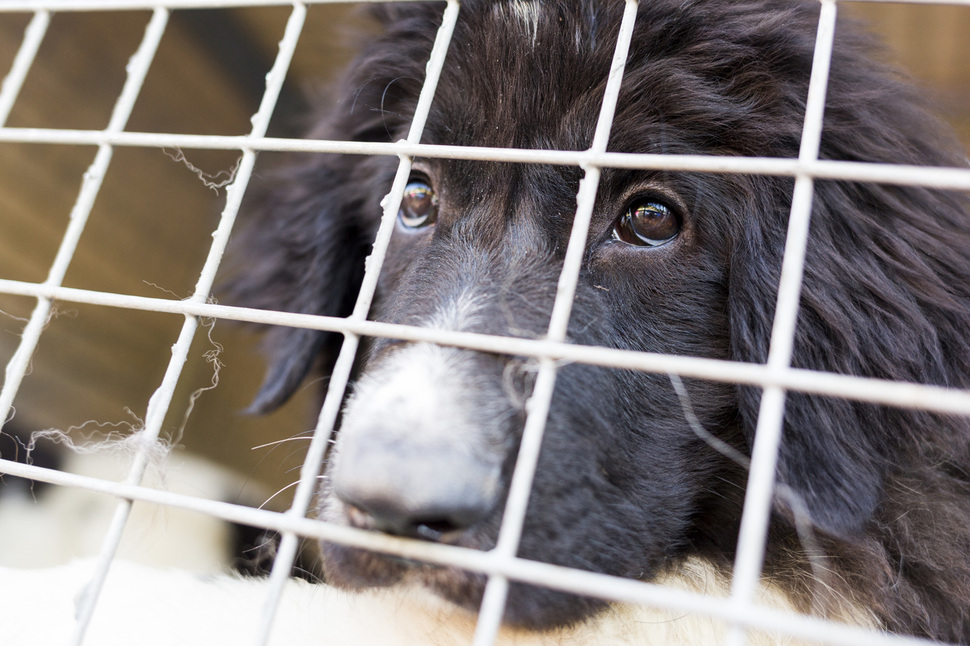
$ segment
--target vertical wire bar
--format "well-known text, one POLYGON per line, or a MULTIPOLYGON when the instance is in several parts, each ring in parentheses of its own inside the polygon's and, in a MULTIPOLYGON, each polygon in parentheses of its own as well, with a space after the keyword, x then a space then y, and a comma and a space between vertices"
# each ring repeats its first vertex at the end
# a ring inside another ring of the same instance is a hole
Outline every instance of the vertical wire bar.
POLYGON ((50 11, 40 10, 35 13, 31 21, 26 28, 24 38, 12 65, 0 88, 0 127, 4 126, 16 100, 49 26, 50 18, 50 11))
MULTIPOLYGON (((770 386, 764 389, 761 401, 744 504, 730 596, 741 613, 751 603, 761 574, 776 475, 777 458, 783 430, 786 392, 782 387, 770 386)), ((792 356, 810 224, 814 187, 813 176, 803 172, 796 175, 789 223, 767 364, 771 369, 781 371, 789 369, 792 356)), ((835 0, 822 0, 799 155, 799 162, 817 161, 819 154, 826 96, 836 26, 837 8, 835 0)), ((745 643, 746 630, 733 625, 726 642, 732 646, 741 646, 745 643)))
MULTIPOLYGON (((186 315, 178 339, 172 348, 172 355, 161 384, 149 400, 140 448, 136 454, 125 482, 134 485, 140 483, 150 462, 150 450, 156 444, 199 324, 197 316, 186 315)), ((243 153, 233 182, 227 190, 227 200, 194 293, 188 302, 196 303, 205 302, 208 298, 236 216, 255 164, 255 153, 247 148, 243 153)), ((116 508, 101 548, 97 563, 97 568, 79 604, 78 620, 79 624, 75 641, 78 645, 82 643, 110 566, 118 547, 131 510, 132 500, 120 500, 116 508)), ((276 62, 267 77, 267 90, 259 107, 252 119, 252 136, 264 137, 305 17, 305 7, 295 4, 276 62)))
MULTIPOLYGON (((85 174, 80 193, 72 213, 67 231, 50 270, 45 286, 59 286, 62 282, 84 229, 113 155, 113 148, 108 144, 102 144, 99 148, 94 161, 85 174)), ((129 118, 167 25, 169 14, 166 9, 156 8, 148 23, 141 44, 126 66, 127 78, 114 108, 105 132, 111 134, 122 132, 129 118)), ((22 354, 22 358, 28 362, 38 342, 40 334, 50 313, 52 301, 43 297, 39 302, 26 328, 17 354, 22 354)), ((93 607, 93 597, 88 594, 89 586, 78 600, 77 623, 73 643, 82 644, 93 607)), ((0 411, 5 403, 0 400, 0 411)), ((94 589, 101 588, 99 582, 94 589)))
MULTIPOLYGON (((327 391, 301 471, 293 502, 285 514, 302 518, 307 515, 317 488, 318 479, 349 380, 361 337, 351 333, 345 333, 345 337, 330 377, 327 391)), ((350 320, 362 320, 366 319, 376 291, 377 283, 402 198, 411 170, 411 159, 403 154, 391 188, 382 205, 384 210, 371 255, 366 259, 364 276, 350 320)), ((457 20, 460 7, 458 0, 448 0, 426 68, 427 72, 406 141, 415 144, 420 141, 457 20)), ((289 576, 299 545, 299 538, 294 532, 283 532, 270 576, 270 589, 255 644, 262 646, 268 642, 276 609, 280 601, 283 587, 289 576)))
MULTIPOLYGON (((554 390, 557 371, 556 362, 545 357, 540 359, 536 381, 527 405, 528 413, 521 440, 497 543, 493 551, 497 558, 513 558, 517 553, 554 390)), ((601 172, 599 167, 587 166, 577 194, 577 209, 557 287, 557 291, 546 339, 564 342, 577 287, 601 172)), ((590 151, 596 153, 606 152, 638 9, 638 0, 626 0, 624 11, 601 107, 590 151)), ((494 574, 489 577, 482 602, 473 642, 474 646, 487 646, 495 642, 507 600, 509 584, 507 577, 494 574)))
MULTIPOLYGON (((4 125, 17 98, 49 25, 50 15, 48 11, 37 11, 25 31, 24 38, 9 72, 5 78, 0 89, 0 126, 4 125)), ((29 364, 36 342, 24 344, 23 339, 31 339, 40 334, 49 316, 49 302, 45 308, 36 307, 31 319, 41 321, 31 326, 29 321, 22 334, 22 342, 17 351, 8 362, 0 395, 0 429, 5 424, 11 414, 13 402, 29 364)), ((39 299, 38 304, 44 303, 44 299, 39 299)))
MULTIPOLYGON (((56 287, 61 285, 87 221, 112 157, 113 149, 109 144, 101 144, 98 149, 94 161, 85 173, 79 194, 71 213, 69 224, 50 269, 44 287, 56 287)), ((106 132, 110 134, 121 132, 126 124, 166 25, 168 14, 166 10, 157 9, 148 24, 145 35, 139 48, 130 60, 127 67, 128 77, 114 108, 106 132)), ((10 414, 13 402, 51 312, 52 300, 40 297, 21 335, 21 342, 6 367, 6 376, 0 395, 0 421, 5 421, 10 414)))

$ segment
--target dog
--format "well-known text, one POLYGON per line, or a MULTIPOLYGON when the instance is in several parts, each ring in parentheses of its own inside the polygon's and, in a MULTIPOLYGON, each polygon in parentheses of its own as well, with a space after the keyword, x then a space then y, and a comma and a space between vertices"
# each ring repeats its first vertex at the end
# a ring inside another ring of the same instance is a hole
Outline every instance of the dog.
MULTIPOLYGON (((802 612, 868 623, 882 630, 949 641, 970 642, 970 426, 964 417, 792 392, 787 397, 775 493, 762 579, 784 603, 802 612)), ((518 554, 522 558, 646 581, 668 580, 693 562, 729 581, 737 544, 747 469, 761 401, 761 388, 685 378, 681 397, 668 375, 572 363, 559 368, 518 554), (689 420, 686 403, 700 426, 719 441, 716 447, 689 420)), ((572 344, 758 363, 767 357, 794 183, 791 177, 603 168, 566 337, 572 344)), ((376 337, 361 352, 319 493, 319 517, 331 523, 481 550, 495 546, 535 376, 535 363, 527 358, 376 337)), ((964 389, 970 386, 970 206, 965 194, 914 186, 817 180, 792 365, 798 368, 964 389)), ((415 158, 370 312, 379 321, 452 331, 541 339, 547 332, 583 172, 578 166, 415 158)), ((614 152, 798 158, 820 4, 795 0, 653 0, 640 4, 608 146, 614 152)), ((591 147, 624 4, 586 0, 470 0, 463 2, 421 141, 440 145, 582 150, 591 147)), ((271 176, 240 247, 245 266, 231 290, 237 305, 336 317, 351 313, 399 159, 391 156, 317 155, 271 176)), ((967 168, 966 159, 904 78, 874 60, 874 44, 849 22, 839 19, 819 151, 822 159, 967 168)), ((374 9, 384 31, 368 42, 337 88, 339 97, 309 134, 310 138, 391 143, 406 138, 443 10, 441 4, 403 3, 374 9)), ((472 612, 482 601, 486 576, 325 542, 321 544, 326 583, 346 590, 415 585, 472 612)), ((280 326, 265 334, 270 366, 253 410, 277 408, 310 374, 329 375, 343 336, 335 333, 280 326)), ((503 620, 509 627, 541 632, 586 625, 609 613, 603 600, 512 582, 503 620)))

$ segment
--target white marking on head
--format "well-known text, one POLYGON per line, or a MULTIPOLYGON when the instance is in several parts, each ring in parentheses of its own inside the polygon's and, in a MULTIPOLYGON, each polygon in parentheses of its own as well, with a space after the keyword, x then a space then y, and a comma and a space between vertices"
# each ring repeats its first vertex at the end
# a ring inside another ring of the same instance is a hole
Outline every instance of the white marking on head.
POLYGON ((511 10, 512 17, 516 19, 530 41, 532 47, 534 47, 536 42, 538 31, 538 25, 540 17, 540 4, 539 0, 513 0, 506 5, 496 5, 496 11, 504 6, 511 10))
POLYGON ((455 383, 454 366, 448 355, 453 353, 450 349, 422 342, 394 352, 393 356, 362 378, 348 407, 349 418, 346 426, 352 429, 358 426, 369 428, 371 423, 355 423, 373 417, 387 417, 389 422, 385 432, 398 431, 402 436, 419 432, 425 441, 447 441, 454 430, 468 425, 457 420, 443 421, 442 416, 447 415, 452 407, 447 403, 451 395, 448 386, 455 383))
MULTIPOLYGON (((507 422, 513 410, 496 383, 479 375, 481 366, 470 351, 421 343, 394 350, 363 375, 348 403, 330 469, 335 494, 343 500, 391 500, 397 510, 411 510, 413 516, 452 500, 468 501, 470 510, 478 500, 484 508, 492 506, 501 486, 501 467, 507 456, 507 422)), ((339 502, 325 502, 324 517, 341 518, 343 513, 339 502)))
POLYGON ((417 343, 395 351, 361 378, 347 406, 347 417, 340 433, 368 432, 379 427, 384 437, 397 436, 404 440, 430 445, 443 444, 464 446, 471 452, 483 457, 492 453, 497 442, 501 443, 505 422, 512 411, 512 405, 504 396, 500 383, 493 384, 488 378, 477 374, 469 351, 423 343, 417 343))
POLYGON ((482 296, 471 289, 466 289, 457 298, 451 299, 435 312, 423 327, 440 330, 455 331, 469 331, 482 307, 482 296))

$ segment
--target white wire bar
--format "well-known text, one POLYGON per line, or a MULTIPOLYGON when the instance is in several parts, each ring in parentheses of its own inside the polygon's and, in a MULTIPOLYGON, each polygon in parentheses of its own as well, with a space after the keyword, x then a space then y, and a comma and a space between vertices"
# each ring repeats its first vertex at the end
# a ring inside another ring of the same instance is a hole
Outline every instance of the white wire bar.
MULTIPOLYGON (((66 231, 45 283, 48 287, 61 285, 83 231, 113 155, 113 148, 107 144, 100 144, 93 162, 86 173, 66 231)), ((120 132, 125 127, 167 24, 168 12, 164 9, 155 9, 147 26, 141 44, 128 63, 127 78, 114 108, 106 130, 110 132, 120 132)), ((0 420, 6 420, 12 408, 12 404, 51 312, 52 299, 38 296, 38 302, 22 333, 20 344, 7 365, 3 387, 0 391, 0 420)), ((11 105, 36 54, 49 22, 49 16, 39 12, 28 27, 23 43, 3 87, 3 100, 9 100, 11 105)), ((101 586, 114 551, 111 547, 113 537, 109 530, 103 551, 103 566, 95 573, 94 578, 78 601, 77 626, 74 643, 81 644, 101 586)), ((130 501, 122 501, 112 520, 112 527, 117 526, 118 540, 130 507, 130 501)), ((140 457, 147 465, 147 456, 142 451, 136 458, 136 465, 140 457)))
POLYGON ((283 532, 291 532, 314 539, 338 542, 356 547, 412 559, 507 577, 511 579, 604 598, 620 602, 641 603, 662 608, 714 617, 725 621, 734 620, 748 628, 780 632, 812 641, 853 646, 927 645, 933 643, 923 639, 897 636, 754 605, 740 617, 736 606, 728 600, 670 588, 660 585, 585 571, 465 548, 430 543, 416 539, 401 538, 235 504, 122 483, 4 460, 0 460, 0 471, 16 476, 197 512, 228 521, 283 532))
MULTIPOLYGON (((347 333, 329 378, 328 388, 301 471, 293 502, 286 515, 301 518, 306 517, 318 484, 318 478, 345 394, 359 346, 360 336, 347 333)), ((365 264, 365 272, 350 321, 365 321, 376 292, 379 275, 411 170, 411 158, 402 156, 390 193, 383 200, 384 211, 372 252, 365 264)), ((413 143, 420 140, 458 17, 460 4, 455 0, 448 1, 426 68, 426 75, 406 140, 413 143)), ((262 619, 256 642, 257 646, 263 646, 269 638, 275 611, 285 582, 289 577, 299 544, 299 535, 286 531, 282 536, 271 573, 272 592, 262 619)))
MULTIPOLYGON (((73 11, 107 11, 153 9, 160 4, 172 9, 213 8, 253 7, 258 6, 290 6, 293 0, 167 0, 161 3, 156 0, 4 0, 0 5, 0 12, 27 12, 41 9, 60 12, 73 11)), ((845 0, 851 2, 891 4, 939 5, 970 6, 970 0, 845 0)), ((358 4, 387 2, 389 0, 308 0, 303 4, 358 4)), ((410 2, 423 0, 390 0, 396 2, 410 2)))
MULTIPOLYGON (((154 57, 168 22, 169 12, 159 7, 153 13, 140 46, 127 65, 128 77, 108 126, 107 131, 121 132, 124 128, 154 57)), ((132 502, 122 499, 116 508, 104 540, 96 569, 91 580, 77 600, 76 625, 73 643, 78 646, 82 644, 110 565, 120 542, 121 534, 129 516, 132 502)), ((91 170, 85 174, 85 180, 65 238, 66 244, 60 249, 48 282, 60 285, 75 250, 113 154, 113 147, 102 144, 91 170)), ((129 479, 129 484, 138 484, 148 463, 148 446, 142 446, 135 455, 129 479)), ((44 311, 45 324, 52 302, 48 299, 41 299, 36 312, 44 311)), ((146 441, 150 438, 150 426, 146 423, 146 441)), ((39 330, 37 337, 30 340, 35 347, 39 338, 39 330)), ((28 338, 25 330, 24 341, 28 338)))
MULTIPOLYGON (((527 414, 496 545, 493 552, 511 558, 517 553, 556 380, 557 363, 549 357, 540 357, 533 391, 526 406, 527 414)), ((577 194, 577 206, 552 309, 546 339, 555 342, 564 342, 580 273, 601 172, 597 166, 587 166, 577 194)), ((597 152, 606 151, 635 22, 638 5, 637 0, 626 1, 601 108, 590 149, 597 152)), ((473 642, 475 646, 487 646, 495 641, 507 600, 509 582, 506 576, 492 575, 486 586, 473 642)))
POLYGON ((11 69, 0 87, 0 126, 4 125, 16 100, 49 26, 50 16, 49 11, 37 11, 26 29, 24 38, 12 65, 11 69))
MULTIPOLYGON (((178 339, 172 348, 172 355, 161 384, 152 396, 148 404, 140 449, 136 454, 126 480, 129 485, 141 482, 149 462, 149 449, 159 438, 165 416, 169 408, 199 324, 198 317, 187 315, 178 339)), ((205 302, 208 298, 239 207, 254 166, 255 155, 254 151, 244 151, 235 179, 227 191, 227 201, 194 293, 188 302, 205 302)), ((121 540, 123 530, 130 515, 132 500, 122 499, 116 508, 104 540, 93 577, 78 602, 77 621, 74 643, 78 646, 82 644, 101 590, 121 540)), ((295 5, 289 21, 276 63, 267 76, 266 89, 259 108, 252 120, 254 134, 258 136, 265 134, 303 23, 305 8, 295 5)), ((169 15, 167 9, 156 9, 146 31, 145 42, 129 63, 130 78, 142 79, 126 85, 121 97, 133 104, 156 51, 169 15)), ((108 129, 122 129, 125 122, 113 118, 108 129)), ((110 150, 106 145, 98 151, 110 150)))
POLYGON ((0 279, 0 292, 13 295, 43 297, 65 302, 229 320, 270 325, 280 325, 366 336, 435 343, 492 353, 550 358, 602 366, 673 374, 689 377, 756 386, 780 386, 789 390, 949 414, 970 414, 970 391, 927 385, 793 368, 781 370, 769 368, 765 365, 706 358, 663 354, 552 342, 547 340, 485 335, 476 333, 434 330, 405 325, 266 310, 129 295, 64 287, 52 288, 40 284, 0 279))
MULTIPOLYGON (((244 148, 242 158, 237 168, 236 175, 227 192, 227 200, 207 258, 195 290, 189 302, 202 303, 207 302, 236 217, 255 165, 256 153, 253 149, 244 148)), ((262 137, 267 130, 306 19, 306 5, 294 1, 273 66, 266 76, 266 88, 257 111, 251 118, 253 136, 262 137)), ((188 314, 177 347, 187 353, 199 324, 199 317, 188 314)), ((272 580, 265 614, 272 615, 278 605, 282 584, 272 580)), ((168 408, 184 359, 177 363, 174 359, 169 368, 174 379, 170 391, 166 390, 164 410, 168 408)), ((288 558, 282 553, 278 560, 288 562, 287 569, 292 566, 293 556, 288 558)), ((268 632, 272 623, 271 619, 263 622, 268 632)))
MULTIPOLYGON (((762 393, 743 508, 737 550, 732 577, 732 599, 739 607, 748 607, 753 599, 761 574, 775 485, 777 461, 784 424, 786 391, 778 386, 767 386, 762 393)), ((793 350, 814 193, 814 180, 810 175, 800 174, 796 176, 767 363, 768 368, 783 369, 790 367, 793 350)), ((834 43, 837 13, 836 0, 822 0, 799 154, 800 161, 818 159, 829 73, 834 43)), ((727 643, 731 646, 743 646, 746 640, 743 631, 736 629, 729 633, 727 643)))
POLYGON ((29 128, 0 128, 0 142, 122 146, 160 148, 206 149, 403 156, 416 157, 598 167, 784 176, 810 175, 814 178, 924 186, 943 189, 970 190, 970 169, 955 167, 934 167, 866 162, 772 158, 605 152, 433 145, 407 142, 384 143, 257 137, 248 135, 228 136, 129 132, 111 133, 96 131, 29 128))
MULTIPOLYGON (((167 0, 160 2, 153 0, 4 0, 0 7, 0 12, 24 12, 42 10, 61 12, 125 11, 132 10, 151 10, 161 5, 171 10, 188 9, 215 9, 249 7, 282 6, 293 6, 295 0, 167 0)), ((389 0, 305 0, 302 5, 387 3, 389 0)), ((427 0, 390 0, 394 2, 418 2, 427 0)))

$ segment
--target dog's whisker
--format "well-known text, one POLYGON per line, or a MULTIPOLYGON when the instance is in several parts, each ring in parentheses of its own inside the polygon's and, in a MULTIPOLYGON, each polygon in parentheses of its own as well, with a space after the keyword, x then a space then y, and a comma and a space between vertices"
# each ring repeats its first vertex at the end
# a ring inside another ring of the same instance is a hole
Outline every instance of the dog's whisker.
POLYGON ((313 436, 291 436, 293 437, 284 438, 252 447, 251 450, 259 450, 273 446, 278 446, 289 442, 306 441, 311 441, 313 436))
MULTIPOLYGON (((831 576, 830 569, 825 566, 825 552, 822 548, 816 536, 814 526, 809 509, 801 495, 786 485, 779 483, 775 485, 775 495, 783 500, 792 513, 797 534, 813 574, 812 584, 820 590, 831 590, 835 589, 828 583, 831 576)), ((826 597, 820 593, 816 598, 821 599, 826 597)))
POLYGON ((263 503, 259 505, 258 509, 263 509, 271 502, 280 495, 285 492, 299 485, 299 479, 283 487, 278 490, 273 494, 266 499, 263 503))
POLYGON ((679 375, 668 373, 668 377, 678 398, 685 417, 693 433, 715 450, 745 469, 750 469, 750 459, 733 447, 705 429, 697 417, 691 402, 690 397, 679 375))

